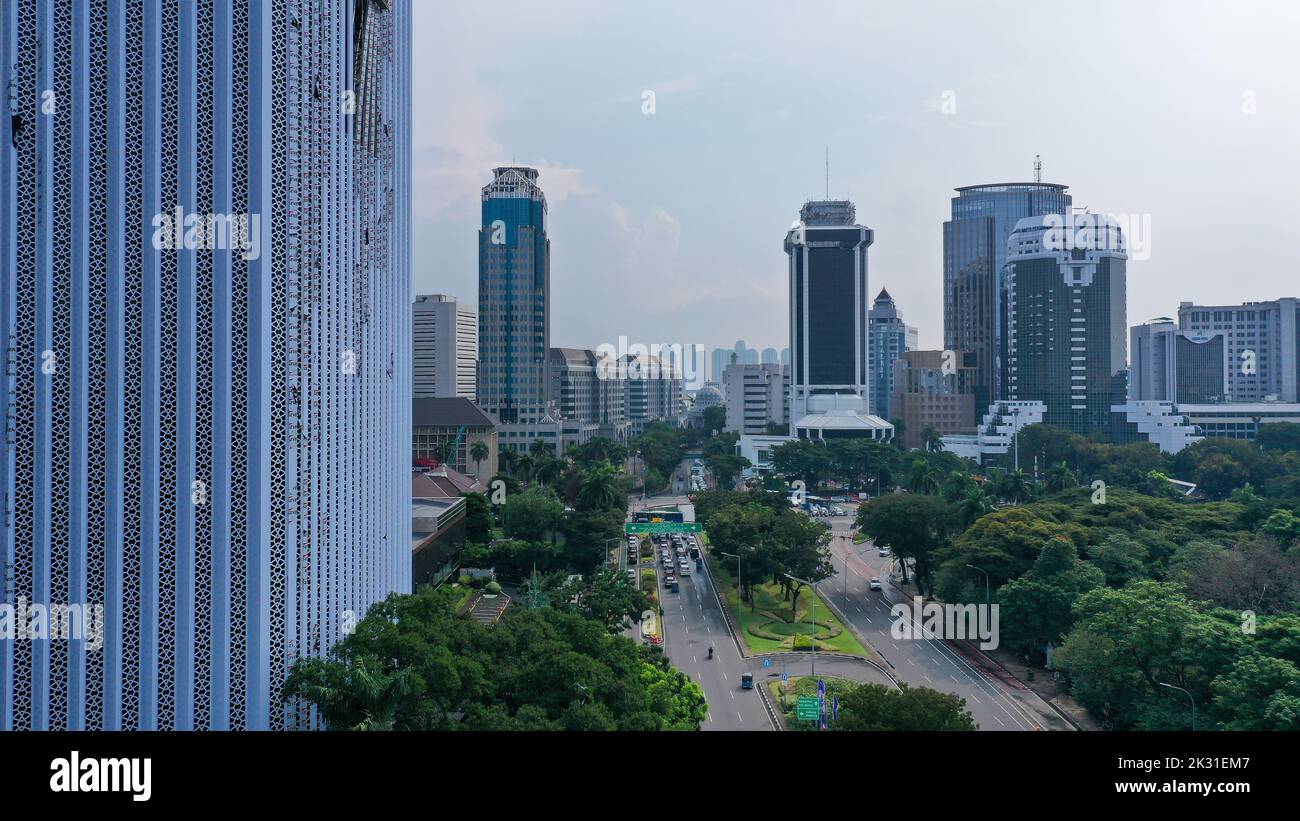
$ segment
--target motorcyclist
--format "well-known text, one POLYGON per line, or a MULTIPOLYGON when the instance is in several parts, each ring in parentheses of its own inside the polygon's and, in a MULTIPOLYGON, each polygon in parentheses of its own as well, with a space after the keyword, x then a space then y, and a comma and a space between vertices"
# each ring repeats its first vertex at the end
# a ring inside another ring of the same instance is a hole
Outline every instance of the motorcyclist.
POLYGON ((711 645, 708 649, 708 658, 711 659, 713 658, 714 650, 712 646, 711 645))

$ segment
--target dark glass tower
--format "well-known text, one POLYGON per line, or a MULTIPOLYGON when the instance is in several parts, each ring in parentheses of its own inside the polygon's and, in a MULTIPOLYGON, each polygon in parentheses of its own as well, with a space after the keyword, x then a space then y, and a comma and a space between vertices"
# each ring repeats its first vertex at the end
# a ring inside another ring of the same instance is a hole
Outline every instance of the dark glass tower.
POLYGON ((806 413, 808 397, 817 394, 848 394, 862 397, 864 412, 868 387, 868 280, 867 251, 873 240, 873 230, 855 223, 855 209, 850 201, 811 201, 802 206, 800 222, 787 233, 784 246, 789 258, 790 285, 792 373, 791 380, 791 415, 796 421, 806 413))
POLYGON ((479 364, 477 392, 479 405, 505 423, 525 423, 538 421, 545 412, 550 392, 549 357, 549 241, 546 228, 547 206, 545 195, 537 184, 538 170, 525 167, 502 167, 494 169, 494 180, 482 189, 482 225, 479 236, 479 364))
POLYGON ((1050 214, 1068 214, 1072 201, 1065 185, 1035 182, 976 185, 956 189, 958 196, 952 199, 951 219, 943 225, 944 348, 972 352, 977 363, 974 389, 976 415, 983 413, 991 402, 1005 396, 998 386, 1005 380, 1005 350, 1000 300, 1002 289, 1001 274, 1006 257, 1007 240, 1019 219, 1050 214))
POLYGON ((1112 406, 1124 404, 1127 391, 1126 348, 1126 252, 1119 224, 1101 215, 1085 214, 1074 217, 1055 215, 1023 219, 1015 226, 1008 244, 1005 283, 1007 342, 1006 399, 1045 402, 1044 422, 1084 435, 1109 433, 1112 406))

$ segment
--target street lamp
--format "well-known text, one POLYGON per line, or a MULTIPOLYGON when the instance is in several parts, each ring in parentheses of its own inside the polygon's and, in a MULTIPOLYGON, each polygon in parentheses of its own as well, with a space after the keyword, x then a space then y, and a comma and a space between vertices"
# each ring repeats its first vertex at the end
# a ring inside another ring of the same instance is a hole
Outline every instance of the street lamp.
POLYGON ((1168 683, 1160 682, 1159 686, 1177 690, 1182 692, 1187 695, 1191 708, 1191 728, 1193 732, 1196 730, 1196 708, 1193 696, 1187 689, 1168 683))
MULTIPOLYGON (((815 614, 816 593, 813 584, 806 580, 795 577, 790 574, 786 573, 785 577, 793 581, 801 583, 809 587, 811 597, 810 600, 810 614, 811 628, 810 635, 812 654, 812 663, 811 674, 814 679, 816 678, 815 666, 816 662, 816 652, 815 633, 816 629, 815 614)), ((798 615, 796 612, 796 626, 798 622, 798 615)))
MULTIPOLYGON (((720 555, 737 559, 737 582, 738 596, 740 607, 743 608, 743 582, 741 572, 741 558, 739 554, 730 554, 719 550, 720 555)), ((739 620, 739 612, 736 619, 739 620)))
POLYGON ((981 568, 967 563, 965 566, 983 573, 986 583, 986 604, 991 606, 991 591, 989 581, 989 576, 987 572, 981 568))

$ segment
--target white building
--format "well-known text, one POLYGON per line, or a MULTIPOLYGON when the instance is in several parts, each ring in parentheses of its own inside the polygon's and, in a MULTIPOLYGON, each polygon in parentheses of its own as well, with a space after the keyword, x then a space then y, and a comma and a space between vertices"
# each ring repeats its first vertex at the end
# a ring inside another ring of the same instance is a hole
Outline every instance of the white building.
POLYGON ((1222 333, 1226 340, 1227 380, 1227 402, 1300 402, 1300 345, 1296 328, 1300 323, 1300 299, 1284 298, 1278 300, 1222 306, 1202 306, 1187 302, 1180 303, 1178 315, 1179 330, 1186 332, 1200 332, 1207 335, 1222 333))
POLYGON ((475 310, 458 302, 454 296, 440 294, 416 295, 412 308, 413 346, 412 367, 413 371, 412 398, 463 398, 476 401, 478 346, 478 318, 475 310))
POLYGON ((995 403, 989 407, 974 435, 953 435, 941 437, 943 450, 983 465, 988 458, 1005 455, 1011 451, 1016 437, 1020 430, 1026 426, 1042 422, 1046 409, 1045 403, 1038 401, 1020 400, 995 403))
POLYGON ((726 430, 749 434, 766 434, 770 425, 789 426, 788 409, 789 376, 787 370, 778 363, 750 364, 733 363, 726 370, 723 381, 723 393, 726 409, 726 430))

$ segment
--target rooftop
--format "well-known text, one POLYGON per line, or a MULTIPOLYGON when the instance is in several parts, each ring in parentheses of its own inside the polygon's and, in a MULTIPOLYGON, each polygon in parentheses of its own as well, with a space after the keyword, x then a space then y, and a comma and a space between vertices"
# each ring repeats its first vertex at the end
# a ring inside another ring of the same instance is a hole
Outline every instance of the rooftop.
POLYGON ((462 425, 473 428, 494 428, 494 422, 487 414, 471 401, 462 397, 440 397, 438 398, 417 398, 412 400, 412 412, 411 423, 413 427, 458 427, 462 425))

